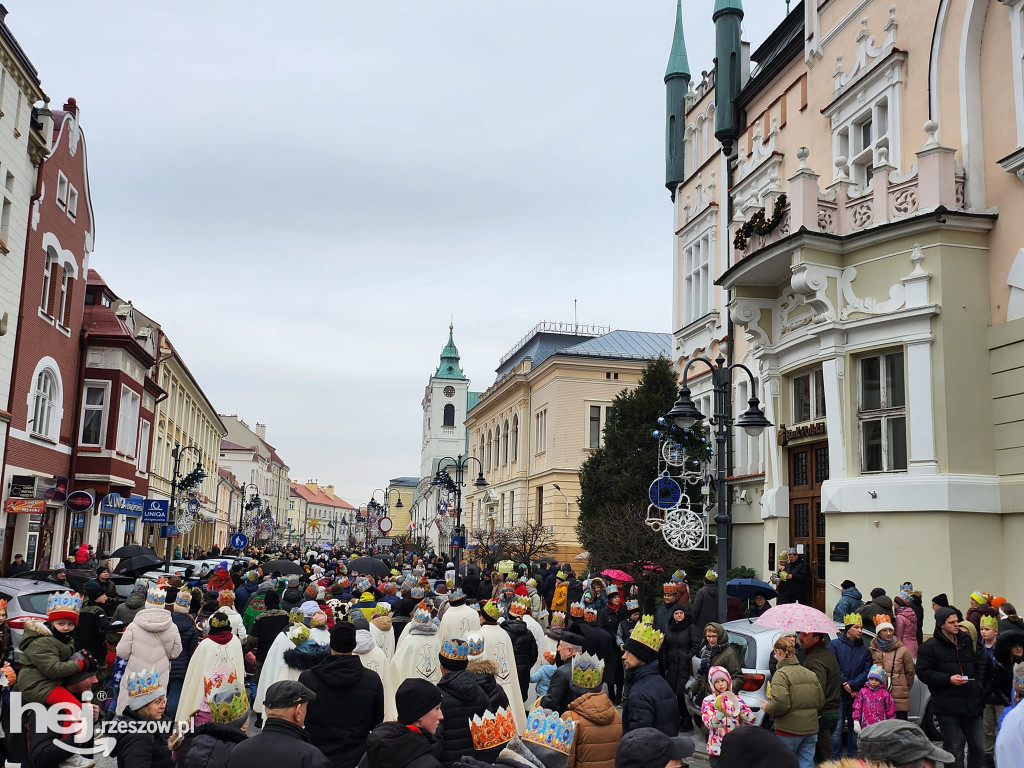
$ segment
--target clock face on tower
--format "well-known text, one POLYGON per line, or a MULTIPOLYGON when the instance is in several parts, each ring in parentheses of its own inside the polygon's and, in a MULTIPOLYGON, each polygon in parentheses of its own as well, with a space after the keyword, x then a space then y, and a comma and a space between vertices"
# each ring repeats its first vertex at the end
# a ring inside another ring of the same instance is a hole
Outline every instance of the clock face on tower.
POLYGON ((443 393, 448 398, 453 398, 455 394, 455 387, 449 385, 444 388, 443 393))

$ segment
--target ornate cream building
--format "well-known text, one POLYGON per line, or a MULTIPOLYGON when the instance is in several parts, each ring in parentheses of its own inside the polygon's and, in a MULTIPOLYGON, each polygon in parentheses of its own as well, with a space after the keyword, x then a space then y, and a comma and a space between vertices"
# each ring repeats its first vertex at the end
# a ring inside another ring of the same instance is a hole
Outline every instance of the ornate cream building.
MULTIPOLYGON (((813 596, 820 606, 834 605, 844 578, 893 591, 908 578, 929 595, 944 591, 960 605, 975 588, 1008 595, 1024 590, 1016 549, 1024 534, 1024 222, 1018 213, 1024 190, 1024 0, 805 0, 753 52, 740 38, 740 0, 717 0, 713 19, 687 18, 686 34, 717 35, 719 67, 691 85, 680 13, 668 71, 667 182, 674 204, 674 359, 680 367, 690 358, 719 352, 754 369, 771 427, 760 440, 736 436, 731 449, 733 561, 766 574, 778 549, 794 544, 808 556, 814 577, 813 596)), ((710 400, 708 376, 700 374, 691 384, 698 406, 710 400)), ((746 403, 746 383, 737 377, 736 403, 746 403)))
POLYGON ((559 545, 559 559, 570 559, 581 551, 574 531, 578 514, 579 468, 593 450, 602 445, 604 425, 616 394, 636 386, 643 368, 650 360, 671 355, 670 334, 624 331, 591 326, 544 322, 538 324, 500 360, 495 381, 480 397, 467 416, 470 454, 480 459, 489 486, 481 491, 471 486, 478 466, 472 462, 467 470, 467 493, 463 506, 463 521, 469 531, 505 528, 535 521, 549 526, 559 545))

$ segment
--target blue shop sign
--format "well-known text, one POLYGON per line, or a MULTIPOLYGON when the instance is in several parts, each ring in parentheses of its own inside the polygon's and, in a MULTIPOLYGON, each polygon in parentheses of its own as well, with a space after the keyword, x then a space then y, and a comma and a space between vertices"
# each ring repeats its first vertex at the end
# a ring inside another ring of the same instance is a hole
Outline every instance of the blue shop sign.
POLYGON ((142 518, 142 523, 167 523, 169 516, 169 500, 160 500, 146 499, 143 507, 142 518))
POLYGON ((123 514, 137 516, 142 515, 147 499, 134 493, 126 498, 116 493, 110 493, 101 500, 100 511, 106 513, 123 514))

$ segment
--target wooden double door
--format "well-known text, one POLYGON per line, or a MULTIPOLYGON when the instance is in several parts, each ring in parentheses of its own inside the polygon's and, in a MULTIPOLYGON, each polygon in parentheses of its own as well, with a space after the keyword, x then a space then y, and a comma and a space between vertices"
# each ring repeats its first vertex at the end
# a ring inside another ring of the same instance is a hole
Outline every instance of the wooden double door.
POLYGON ((804 559, 809 565, 811 576, 807 597, 812 605, 820 610, 824 610, 825 600, 827 549, 825 516, 822 511, 821 494, 821 484, 829 478, 829 454, 827 441, 789 446, 790 545, 802 549, 804 559))

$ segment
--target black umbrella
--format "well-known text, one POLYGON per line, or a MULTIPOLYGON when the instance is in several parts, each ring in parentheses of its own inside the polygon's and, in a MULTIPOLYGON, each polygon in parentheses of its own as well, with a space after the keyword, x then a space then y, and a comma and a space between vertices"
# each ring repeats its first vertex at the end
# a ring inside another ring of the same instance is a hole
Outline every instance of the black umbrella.
POLYGON ((999 632, 994 649, 995 658, 1002 664, 1006 666, 1011 666, 1011 660, 1010 656, 1012 647, 1018 645, 1024 647, 1024 632, 1014 631, 1004 633, 999 632))
POLYGON ((389 571, 387 567, 381 560, 371 557, 360 557, 347 562, 347 567, 350 573, 355 571, 362 575, 369 575, 378 578, 385 578, 389 575, 389 571))
POLYGON ((120 547, 109 555, 110 558, 130 558, 139 556, 148 555, 156 557, 155 551, 148 547, 136 544, 128 544, 120 547))
POLYGON ((121 559, 114 571, 116 573, 124 573, 141 569, 152 569, 161 565, 165 562, 154 554, 149 553, 127 558, 121 559))
POLYGON ((299 563, 295 561, 282 559, 268 561, 261 566, 264 574, 272 574, 277 571, 283 575, 299 575, 304 574, 304 571, 299 563))

